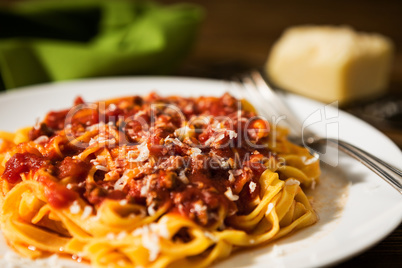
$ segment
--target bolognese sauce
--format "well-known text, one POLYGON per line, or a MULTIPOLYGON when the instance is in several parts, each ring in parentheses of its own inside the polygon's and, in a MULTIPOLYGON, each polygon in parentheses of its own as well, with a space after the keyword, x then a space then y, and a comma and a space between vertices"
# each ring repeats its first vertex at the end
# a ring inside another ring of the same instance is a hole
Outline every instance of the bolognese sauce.
POLYGON ((168 211, 182 215, 204 226, 216 224, 217 219, 248 213, 250 208, 249 204, 259 193, 259 179, 266 166, 267 156, 276 158, 265 145, 270 130, 268 122, 257 117, 256 113, 228 94, 218 97, 201 97, 195 98, 173 97, 162 97, 154 93, 146 97, 135 96, 115 99, 89 105, 79 98, 74 103, 82 108, 49 112, 44 120, 31 129, 29 136, 31 142, 44 144, 45 151, 39 156, 28 152, 15 154, 6 164, 6 169, 2 176, 10 183, 14 184, 21 180, 20 174, 30 172, 34 173, 45 165, 49 176, 35 176, 46 188, 46 196, 53 207, 67 207, 79 196, 93 206, 99 206, 105 199, 125 200, 129 203, 146 205, 148 214, 153 214, 158 208, 165 206, 168 211), (92 138, 78 140, 75 138, 95 130, 99 132, 96 138, 92 138), (82 160, 79 156, 96 145, 101 148, 90 153, 82 160), (88 180, 89 173, 92 179, 88 180))

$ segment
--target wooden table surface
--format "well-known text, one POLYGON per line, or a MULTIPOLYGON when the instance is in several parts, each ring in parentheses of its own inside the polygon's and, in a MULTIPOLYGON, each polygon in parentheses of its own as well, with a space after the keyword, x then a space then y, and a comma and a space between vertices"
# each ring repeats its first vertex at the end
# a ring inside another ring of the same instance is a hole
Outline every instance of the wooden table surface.
MULTIPOLYGON (((396 49, 395 61, 392 69, 390 90, 383 100, 402 100, 402 1, 343 0, 331 1, 325 1, 319 0, 305 1, 229 0, 187 0, 186 2, 197 3, 205 8, 206 15, 194 50, 175 75, 215 78, 228 78, 240 72, 245 71, 253 67, 261 67, 266 61, 270 47, 286 27, 303 24, 349 25, 360 31, 377 32, 389 37, 394 41, 396 49)), ((402 224, 394 232, 376 246, 357 256, 336 266, 338 267, 402 267, 402 224)), ((398 118, 399 128, 380 119, 372 120, 366 117, 364 119, 375 125, 398 144, 402 149, 402 132, 401 127, 402 119, 398 118)), ((344 109, 359 116, 363 108, 373 103, 357 103, 344 109)), ((182 0, 161 0, 158 2, 167 3, 184 2, 182 0)))

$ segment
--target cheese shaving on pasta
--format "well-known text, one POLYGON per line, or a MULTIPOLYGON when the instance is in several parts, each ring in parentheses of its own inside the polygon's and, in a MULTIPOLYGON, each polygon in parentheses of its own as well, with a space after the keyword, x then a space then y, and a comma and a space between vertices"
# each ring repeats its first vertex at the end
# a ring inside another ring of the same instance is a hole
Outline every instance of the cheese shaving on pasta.
POLYGON ((303 189, 319 183, 319 162, 304 149, 287 141, 287 130, 278 127, 272 128, 269 123, 257 115, 252 107, 243 100, 238 100, 228 94, 218 97, 185 98, 176 96, 164 97, 152 93, 145 97, 133 96, 101 101, 89 104, 78 97, 74 104, 82 108, 50 112, 34 126, 18 130, 14 133, 0 132, 0 162, 1 208, 0 219, 1 229, 10 247, 21 256, 33 259, 39 259, 54 254, 66 255, 78 261, 87 261, 94 267, 207 267, 239 249, 266 244, 294 231, 314 224, 318 219, 303 189))

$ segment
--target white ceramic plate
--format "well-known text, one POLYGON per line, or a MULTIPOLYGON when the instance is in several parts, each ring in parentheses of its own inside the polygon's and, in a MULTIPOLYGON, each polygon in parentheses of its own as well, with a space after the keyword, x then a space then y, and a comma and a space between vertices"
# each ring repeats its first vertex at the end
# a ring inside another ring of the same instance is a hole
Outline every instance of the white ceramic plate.
MULTIPOLYGON (((335 167, 324 165, 321 182, 312 193, 314 205, 320 217, 320 221, 316 224, 293 234, 272 244, 238 253, 215 265, 215 267, 267 267, 271 266, 298 267, 322 266, 339 262, 368 249, 385 237, 397 227, 402 219, 402 197, 391 187, 356 161, 340 154, 338 158, 339 164, 335 167)), ((154 90, 163 95, 195 96, 200 95, 220 95, 229 88, 225 82, 214 80, 183 78, 149 77, 137 77, 135 78, 121 78, 95 79, 34 86, 0 95, 0 130, 14 131, 18 128, 34 124, 37 119, 42 118, 49 110, 70 107, 76 95, 81 95, 88 102, 113 97, 139 94, 144 95, 154 90)), ((398 147, 376 129, 348 114, 331 107, 326 107, 320 103, 290 94, 284 98, 301 119, 315 123, 311 126, 319 135, 338 137, 366 150, 397 167, 402 168, 402 154, 398 147)), ((3 255, 8 250, 3 239, 0 243, 0 254, 3 255)), ((85 265, 63 261, 65 267, 82 267, 85 265)))

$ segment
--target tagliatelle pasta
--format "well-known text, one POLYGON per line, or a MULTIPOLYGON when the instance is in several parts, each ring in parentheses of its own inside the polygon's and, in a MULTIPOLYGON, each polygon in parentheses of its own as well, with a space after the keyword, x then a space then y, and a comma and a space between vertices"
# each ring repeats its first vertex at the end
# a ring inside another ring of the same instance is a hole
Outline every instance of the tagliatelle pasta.
POLYGON ((185 98, 181 97, 161 97, 153 93, 146 97, 133 96, 92 103, 86 103, 78 97, 72 109, 48 113, 43 121, 13 133, 1 132, 0 165, 2 198, 1 211, 1 229, 9 245, 21 255, 33 259, 57 254, 88 262, 94 267, 206 267, 240 249, 268 243, 301 228, 314 224, 318 218, 301 187, 313 187, 318 182, 320 173, 319 162, 305 149, 291 143, 286 138, 287 130, 270 124, 263 118, 259 117, 247 101, 238 101, 228 94, 218 97, 185 98))

